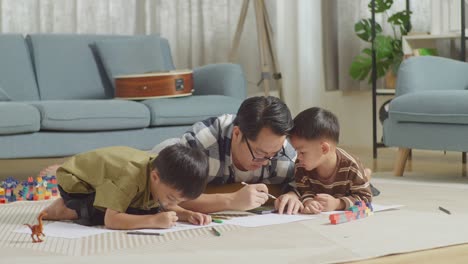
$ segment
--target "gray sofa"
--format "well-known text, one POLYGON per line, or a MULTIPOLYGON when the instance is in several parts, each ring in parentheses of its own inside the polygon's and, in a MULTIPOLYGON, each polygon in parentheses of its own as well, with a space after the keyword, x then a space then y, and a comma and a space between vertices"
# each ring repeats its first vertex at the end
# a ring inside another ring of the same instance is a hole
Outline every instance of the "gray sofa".
POLYGON ((399 152, 395 166, 395 175, 402 176, 404 171, 405 164, 411 149, 454 151, 464 152, 468 151, 468 139, 468 63, 439 57, 415 57, 404 61, 401 66, 398 73, 398 81, 396 89, 396 96, 389 105, 389 116, 384 123, 384 141, 385 145, 399 148, 399 152))
MULTIPOLYGON (((113 99, 113 82, 111 65, 106 65, 101 55, 106 53, 106 45, 96 48, 101 41, 108 42, 122 40, 119 46, 125 48, 125 41, 139 40, 149 38, 159 45, 155 49, 159 55, 157 63, 161 67, 156 70, 169 70, 174 69, 169 45, 167 40, 156 35, 148 36, 124 36, 61 34, 33 34, 24 36, 17 34, 1 34, 0 39, 0 159, 50 157, 63 157, 100 147, 116 145, 126 145, 147 151, 164 139, 177 136, 184 132, 195 122, 225 113, 235 113, 246 94, 246 82, 240 65, 228 64, 213 64, 194 69, 194 94, 188 97, 151 99, 142 101, 132 101, 113 99)), ((142 69, 137 61, 117 64, 114 60, 114 66, 127 69, 121 73, 141 73, 142 69)), ((149 62, 145 56, 135 56, 140 60, 149 62)), ((121 55, 106 58, 111 61, 121 55)), ((131 57, 121 58, 125 61, 133 58, 130 52, 131 57)))

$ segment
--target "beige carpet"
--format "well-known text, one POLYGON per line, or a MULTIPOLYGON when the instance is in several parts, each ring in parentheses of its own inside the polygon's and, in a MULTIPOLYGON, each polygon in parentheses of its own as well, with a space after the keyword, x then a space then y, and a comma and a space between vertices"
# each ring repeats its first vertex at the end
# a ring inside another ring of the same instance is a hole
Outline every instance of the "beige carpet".
POLYGON ((424 182, 416 181, 409 175, 402 179, 384 176, 374 178, 374 184, 382 191, 382 195, 376 198, 375 202, 382 204, 406 204, 403 209, 378 213, 371 217, 336 226, 330 225, 325 217, 320 217, 314 220, 259 228, 243 228, 231 226, 222 227, 222 237, 216 237, 207 229, 175 233, 165 237, 143 236, 128 237, 121 233, 109 233, 81 239, 46 238, 46 242, 39 244, 32 244, 28 235, 10 232, 22 224, 34 222, 34 218, 46 202, 16 203, 0 206, 0 263, 95 263, 122 263, 148 261, 160 263, 302 263, 330 263, 372 258, 390 254, 468 243, 468 229, 464 228, 468 221, 468 206, 466 202, 468 186, 464 181, 453 183, 439 183, 436 179, 424 182), (447 208, 452 214, 448 215, 438 210, 439 205, 447 208), (88 256, 85 258, 77 258, 77 256, 88 256))

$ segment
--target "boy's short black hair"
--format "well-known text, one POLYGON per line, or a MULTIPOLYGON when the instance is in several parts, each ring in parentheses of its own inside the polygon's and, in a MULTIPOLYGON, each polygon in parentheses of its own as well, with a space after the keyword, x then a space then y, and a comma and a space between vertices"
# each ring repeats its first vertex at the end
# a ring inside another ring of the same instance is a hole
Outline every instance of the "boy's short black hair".
POLYGON ((181 192, 183 197, 190 199, 195 199, 201 195, 206 186, 208 178, 208 172, 209 168, 207 155, 199 149, 185 146, 181 144, 176 144, 166 147, 161 151, 153 162, 152 167, 158 171, 161 182, 181 192))
POLYGON ((294 119, 294 127, 291 132, 291 135, 306 139, 307 140, 314 140, 324 138, 331 140, 338 144, 339 140, 339 131, 340 131, 338 119, 333 113, 327 110, 317 107, 313 107, 303 111, 297 115, 294 119))
POLYGON ((282 102, 279 98, 271 96, 257 96, 246 99, 241 105, 237 113, 237 115, 234 121, 234 125, 239 126, 241 131, 247 139, 255 141, 261 129, 265 127, 269 128, 277 135, 283 136, 284 135, 288 135, 293 126, 292 117, 290 111, 284 102, 282 102))

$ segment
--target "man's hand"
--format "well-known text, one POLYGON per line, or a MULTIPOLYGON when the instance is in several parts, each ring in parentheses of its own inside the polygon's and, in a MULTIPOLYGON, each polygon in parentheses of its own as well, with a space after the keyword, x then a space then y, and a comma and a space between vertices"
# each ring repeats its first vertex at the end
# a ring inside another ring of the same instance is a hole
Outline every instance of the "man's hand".
POLYGON ((210 215, 203 214, 198 212, 191 212, 187 220, 190 223, 196 225, 207 225, 211 223, 212 221, 212 219, 210 215))
POLYGON ((323 208, 323 207, 319 202, 312 199, 309 199, 305 201, 303 205, 304 207, 301 212, 301 213, 306 214, 317 214, 322 212, 323 208))
POLYGON ((172 211, 167 211, 169 212, 164 212, 158 213, 154 215, 153 216, 151 220, 153 228, 169 228, 174 227, 178 219, 176 212, 172 211))
POLYGON ((243 211, 253 209, 262 205, 268 200, 268 195, 267 197, 268 189, 265 184, 250 184, 245 186, 239 190, 233 193, 233 197, 231 203, 231 207, 230 205, 231 210, 238 210, 243 211))
POLYGON ((328 194, 326 194, 320 193, 322 194, 317 194, 314 199, 316 201, 320 203, 323 207, 323 211, 331 211, 344 209, 344 202, 341 201, 341 200, 334 197, 328 194))
POLYGON ((289 193, 284 194, 279 197, 275 201, 275 209, 277 209, 279 214, 296 214, 301 210, 303 209, 303 206, 297 195, 293 192, 289 192, 289 193))

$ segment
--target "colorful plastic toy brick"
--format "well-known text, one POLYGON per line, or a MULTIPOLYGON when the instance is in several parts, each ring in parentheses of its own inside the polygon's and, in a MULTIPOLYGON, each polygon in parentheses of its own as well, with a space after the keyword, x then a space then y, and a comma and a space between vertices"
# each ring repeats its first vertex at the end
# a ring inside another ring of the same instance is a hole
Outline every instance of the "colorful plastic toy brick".
POLYGON ((0 188, 0 204, 3 204, 7 202, 5 195, 5 190, 4 188, 0 188))
POLYGON ((329 217, 330 223, 335 225, 366 217, 373 215, 373 209, 371 204, 369 203, 364 203, 360 201, 356 201, 354 206, 352 206, 346 210, 346 211, 330 215, 329 217))
POLYGON ((45 200, 58 196, 58 187, 56 177, 48 175, 43 177, 37 177, 36 181, 32 177, 28 177, 28 180, 20 183, 12 177, 8 177, 4 182, 0 182, 0 204, 9 202, 29 200, 30 201, 35 200, 45 200))

